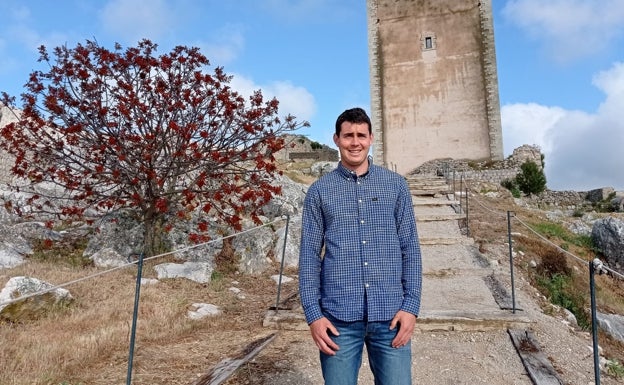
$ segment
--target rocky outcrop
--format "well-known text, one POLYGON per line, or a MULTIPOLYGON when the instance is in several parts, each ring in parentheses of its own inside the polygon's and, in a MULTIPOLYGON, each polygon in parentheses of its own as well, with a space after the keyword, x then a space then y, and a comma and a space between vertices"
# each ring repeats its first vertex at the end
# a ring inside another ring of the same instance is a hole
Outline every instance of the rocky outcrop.
POLYGON ((596 221, 593 226, 591 235, 593 243, 598 250, 602 253, 607 263, 613 268, 621 272, 624 272, 624 221, 613 217, 607 217, 596 221))

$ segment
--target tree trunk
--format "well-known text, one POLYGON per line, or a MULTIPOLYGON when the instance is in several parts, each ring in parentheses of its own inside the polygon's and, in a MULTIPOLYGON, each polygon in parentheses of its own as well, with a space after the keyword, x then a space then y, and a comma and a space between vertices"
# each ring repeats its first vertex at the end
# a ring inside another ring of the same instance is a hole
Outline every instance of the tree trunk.
POLYGON ((153 212, 148 212, 144 219, 144 257, 150 257, 170 251, 170 245, 166 238, 163 229, 163 216, 156 214, 153 212))

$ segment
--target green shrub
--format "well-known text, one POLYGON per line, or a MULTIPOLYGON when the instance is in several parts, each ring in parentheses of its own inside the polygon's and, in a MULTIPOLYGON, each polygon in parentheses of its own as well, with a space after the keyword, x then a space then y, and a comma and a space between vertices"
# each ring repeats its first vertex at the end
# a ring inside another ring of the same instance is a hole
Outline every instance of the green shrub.
POLYGON ((521 194, 521 192, 515 180, 516 179, 506 179, 502 181, 501 182, 501 186, 509 190, 514 198, 520 198, 521 194))
POLYGON ((521 191, 528 195, 542 193, 546 188, 546 178, 543 170, 538 167, 538 165, 531 161, 527 161, 521 165, 521 171, 517 174, 515 179, 518 186, 521 191))
POLYGON ((556 273, 550 277, 546 276, 541 276, 536 279, 537 283, 542 292, 548 297, 551 303, 558 305, 570 311, 576 318, 579 327, 587 331, 591 325, 590 318, 585 308, 585 299, 581 293, 574 289, 572 277, 561 273, 556 273))
POLYGON ((606 367, 607 371, 608 374, 618 379, 623 378, 624 376, 624 365, 617 360, 607 360, 605 367, 606 367))

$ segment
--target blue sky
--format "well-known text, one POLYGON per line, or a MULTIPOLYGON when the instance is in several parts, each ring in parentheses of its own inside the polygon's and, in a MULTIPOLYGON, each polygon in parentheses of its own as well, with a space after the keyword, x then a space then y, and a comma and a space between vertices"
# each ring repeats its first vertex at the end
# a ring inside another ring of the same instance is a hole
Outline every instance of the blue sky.
MULTIPOLYGON (((71 47, 90 38, 112 49, 115 41, 125 47, 134 46, 141 38, 148 38, 159 45, 162 54, 177 45, 198 46, 214 66, 223 66, 226 72, 234 76, 233 86, 246 96, 258 88, 267 96, 276 96, 280 101, 280 110, 311 122, 311 127, 301 132, 316 141, 331 145, 335 117, 346 108, 361 106, 369 110, 370 103, 365 0, 359 0, 85 0, 30 0, 0 0, 3 15, 0 27, 0 89, 18 97, 31 70, 44 69, 38 61, 37 47, 43 44, 49 48, 66 44, 71 47)), ((548 188, 556 190, 587 190, 607 185, 624 191, 624 9, 624 0, 493 0, 495 33, 505 157, 522 144, 537 144, 545 155, 548 188)))

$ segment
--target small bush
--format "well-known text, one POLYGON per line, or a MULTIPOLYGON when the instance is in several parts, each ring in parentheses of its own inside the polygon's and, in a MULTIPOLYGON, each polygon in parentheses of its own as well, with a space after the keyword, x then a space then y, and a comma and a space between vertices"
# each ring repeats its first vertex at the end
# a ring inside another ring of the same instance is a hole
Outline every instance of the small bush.
POLYGON ((536 279, 539 288, 549 299, 551 303, 558 305, 570 311, 576 318, 579 327, 585 330, 589 329, 591 325, 590 317, 585 309, 585 299, 581 293, 574 289, 572 276, 557 273, 550 277, 541 276, 536 279))
POLYGON ((568 266, 566 256, 561 252, 550 252, 543 255, 540 263, 537 268, 539 273, 545 277, 552 278, 558 275, 568 276, 571 274, 571 270, 568 266))
POLYGON ((528 195, 542 193, 546 188, 546 178, 543 170, 538 167, 538 165, 531 161, 527 161, 521 165, 521 172, 518 173, 515 179, 517 184, 521 191, 528 195))
POLYGON ((501 182, 501 186, 509 190, 514 198, 520 198, 521 194, 521 192, 515 180, 516 179, 506 179, 502 181, 501 182))
POLYGON ((616 378, 617 379, 623 378, 624 376, 624 365, 617 360, 608 360, 605 365, 608 374, 616 378))
POLYGON ((44 262, 63 264, 78 268, 82 268, 91 265, 92 261, 88 258, 82 255, 87 245, 88 239, 85 237, 74 240, 70 239, 58 241, 53 241, 46 239, 42 239, 33 241, 33 250, 32 259, 44 262))

